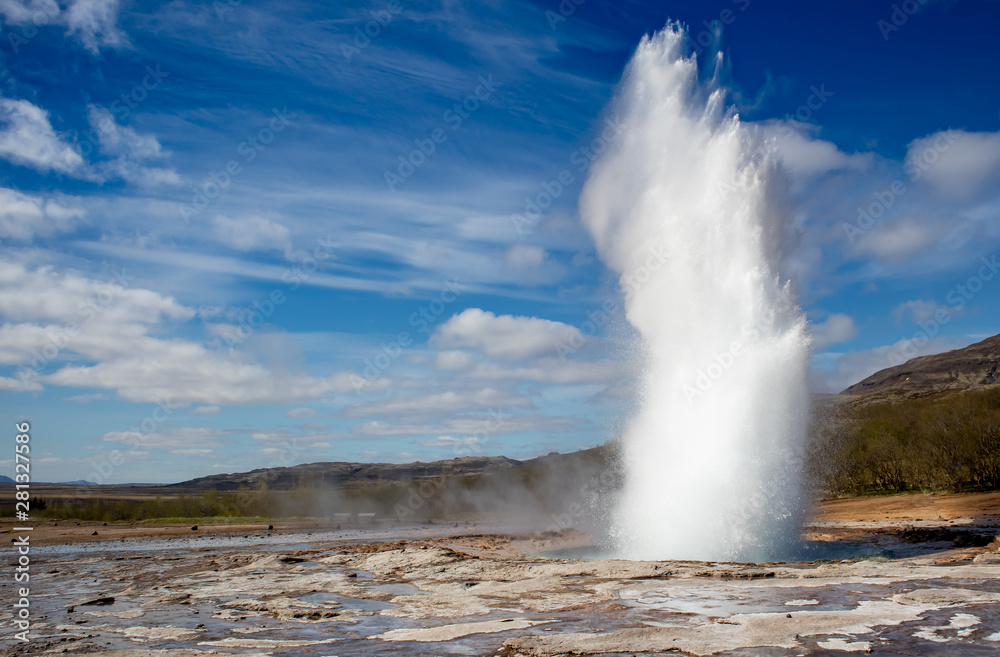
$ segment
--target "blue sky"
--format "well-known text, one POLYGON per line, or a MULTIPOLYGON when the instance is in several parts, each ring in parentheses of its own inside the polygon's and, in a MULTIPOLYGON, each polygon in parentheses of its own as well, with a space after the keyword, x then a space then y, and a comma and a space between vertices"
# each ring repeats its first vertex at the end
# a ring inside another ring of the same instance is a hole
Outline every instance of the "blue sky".
POLYGON ((789 172, 800 239, 790 263, 814 336, 812 383, 817 391, 837 391, 904 356, 958 348, 998 332, 1000 285, 991 279, 1000 245, 1000 90, 991 69, 998 56, 998 2, 916 2, 896 11, 892 2, 844 2, 832 7, 793 2, 437 2, 307 3, 2 0, 0 6, 0 387, 5 421, 31 420, 36 480, 173 481, 201 475, 324 460, 428 461, 472 454, 504 454, 518 459, 599 444, 616 435, 629 413, 631 333, 621 317, 619 293, 578 221, 576 203, 616 83, 639 38, 677 19, 688 26, 700 57, 720 46, 729 58, 726 82, 740 117, 773 138, 789 172), (548 187, 555 200, 520 232, 511 218, 548 187))

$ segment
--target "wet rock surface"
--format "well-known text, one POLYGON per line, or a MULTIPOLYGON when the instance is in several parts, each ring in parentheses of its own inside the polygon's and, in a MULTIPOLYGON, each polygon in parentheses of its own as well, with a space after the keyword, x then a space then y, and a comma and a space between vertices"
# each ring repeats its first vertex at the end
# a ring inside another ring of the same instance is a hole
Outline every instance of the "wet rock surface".
MULTIPOLYGON (((860 556, 791 563, 752 564, 545 557, 587 542, 579 532, 535 534, 475 533, 448 535, 452 528, 373 531, 368 539, 327 534, 247 537, 243 542, 198 537, 45 546, 37 550, 38 574, 32 576, 33 641, 27 645, 4 636, 0 646, 8 655, 91 654, 126 657, 240 655, 496 655, 515 656, 651 654, 668 650, 693 655, 923 654, 990 655, 1000 651, 1000 547, 995 528, 974 526, 913 529, 909 526, 838 527, 815 527, 811 539, 838 549, 847 544, 864 546, 860 556)), ((0 609, 3 624, 10 626, 10 608, 0 609)), ((11 584, 4 584, 3 599, 10 599, 11 584)))

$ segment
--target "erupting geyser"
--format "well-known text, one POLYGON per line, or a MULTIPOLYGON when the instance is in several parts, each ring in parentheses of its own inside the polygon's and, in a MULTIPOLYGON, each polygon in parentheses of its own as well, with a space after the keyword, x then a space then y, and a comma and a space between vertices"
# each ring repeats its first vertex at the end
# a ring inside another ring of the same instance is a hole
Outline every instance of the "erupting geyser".
POLYGON ((808 414, 806 375, 809 345, 806 322, 780 269, 783 242, 789 233, 786 182, 772 147, 730 109, 717 79, 701 83, 695 58, 686 54, 686 35, 680 27, 670 24, 662 32, 642 40, 626 71, 611 113, 621 132, 593 166, 581 198, 581 214, 603 261, 620 276, 628 319, 641 335, 644 370, 638 409, 625 436, 624 452, 627 480, 612 531, 618 553, 629 558, 674 558, 757 561, 785 558, 798 542, 802 506, 800 480, 801 455, 808 414))

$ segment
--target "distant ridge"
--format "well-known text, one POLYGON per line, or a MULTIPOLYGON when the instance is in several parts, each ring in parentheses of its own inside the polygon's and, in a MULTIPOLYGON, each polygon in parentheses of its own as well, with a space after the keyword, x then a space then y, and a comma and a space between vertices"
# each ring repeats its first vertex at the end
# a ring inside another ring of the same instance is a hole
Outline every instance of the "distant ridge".
MULTIPOLYGON (((98 485, 94 482, 83 480, 75 480, 77 481, 57 482, 42 482, 32 481, 31 485, 75 485, 79 486, 88 485, 98 485)), ((14 479, 6 476, 0 475, 0 485, 7 484, 12 484, 16 483, 14 479)))
POLYGON ((899 396, 906 397, 921 396, 934 393, 1000 384, 1000 334, 966 347, 938 354, 913 358, 900 365, 881 370, 845 389, 841 394, 892 397, 899 396))
POLYGON ((482 457, 478 456, 464 457, 427 463, 419 462, 403 464, 336 462, 321 462, 285 467, 259 469, 243 473, 217 474, 168 485, 167 488, 181 488, 187 490, 206 490, 231 491, 242 486, 252 488, 264 481, 271 490, 290 490, 301 482, 338 487, 348 484, 371 484, 377 482, 403 482, 442 476, 470 476, 494 473, 535 466, 562 466, 588 462, 601 458, 601 451, 608 447, 597 447, 564 455, 555 452, 528 460, 520 461, 501 456, 482 457))

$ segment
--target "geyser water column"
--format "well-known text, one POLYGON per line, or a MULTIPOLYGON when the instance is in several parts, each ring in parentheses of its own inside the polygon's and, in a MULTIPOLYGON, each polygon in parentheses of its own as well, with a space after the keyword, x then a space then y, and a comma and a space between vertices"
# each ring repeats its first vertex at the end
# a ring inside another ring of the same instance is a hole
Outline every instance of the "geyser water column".
POLYGON ((631 421, 623 445, 626 482, 612 530, 616 550, 627 558, 671 558, 757 561, 786 558, 797 543, 801 518, 800 463, 808 412, 806 369, 809 349, 806 322, 779 271, 788 213, 786 180, 770 147, 726 105, 726 94, 716 81, 700 82, 695 58, 686 56, 686 33, 674 24, 642 40, 626 71, 610 114, 620 133, 593 166, 581 196, 581 215, 605 264, 620 275, 627 318, 641 336, 642 379, 636 415, 631 421))

